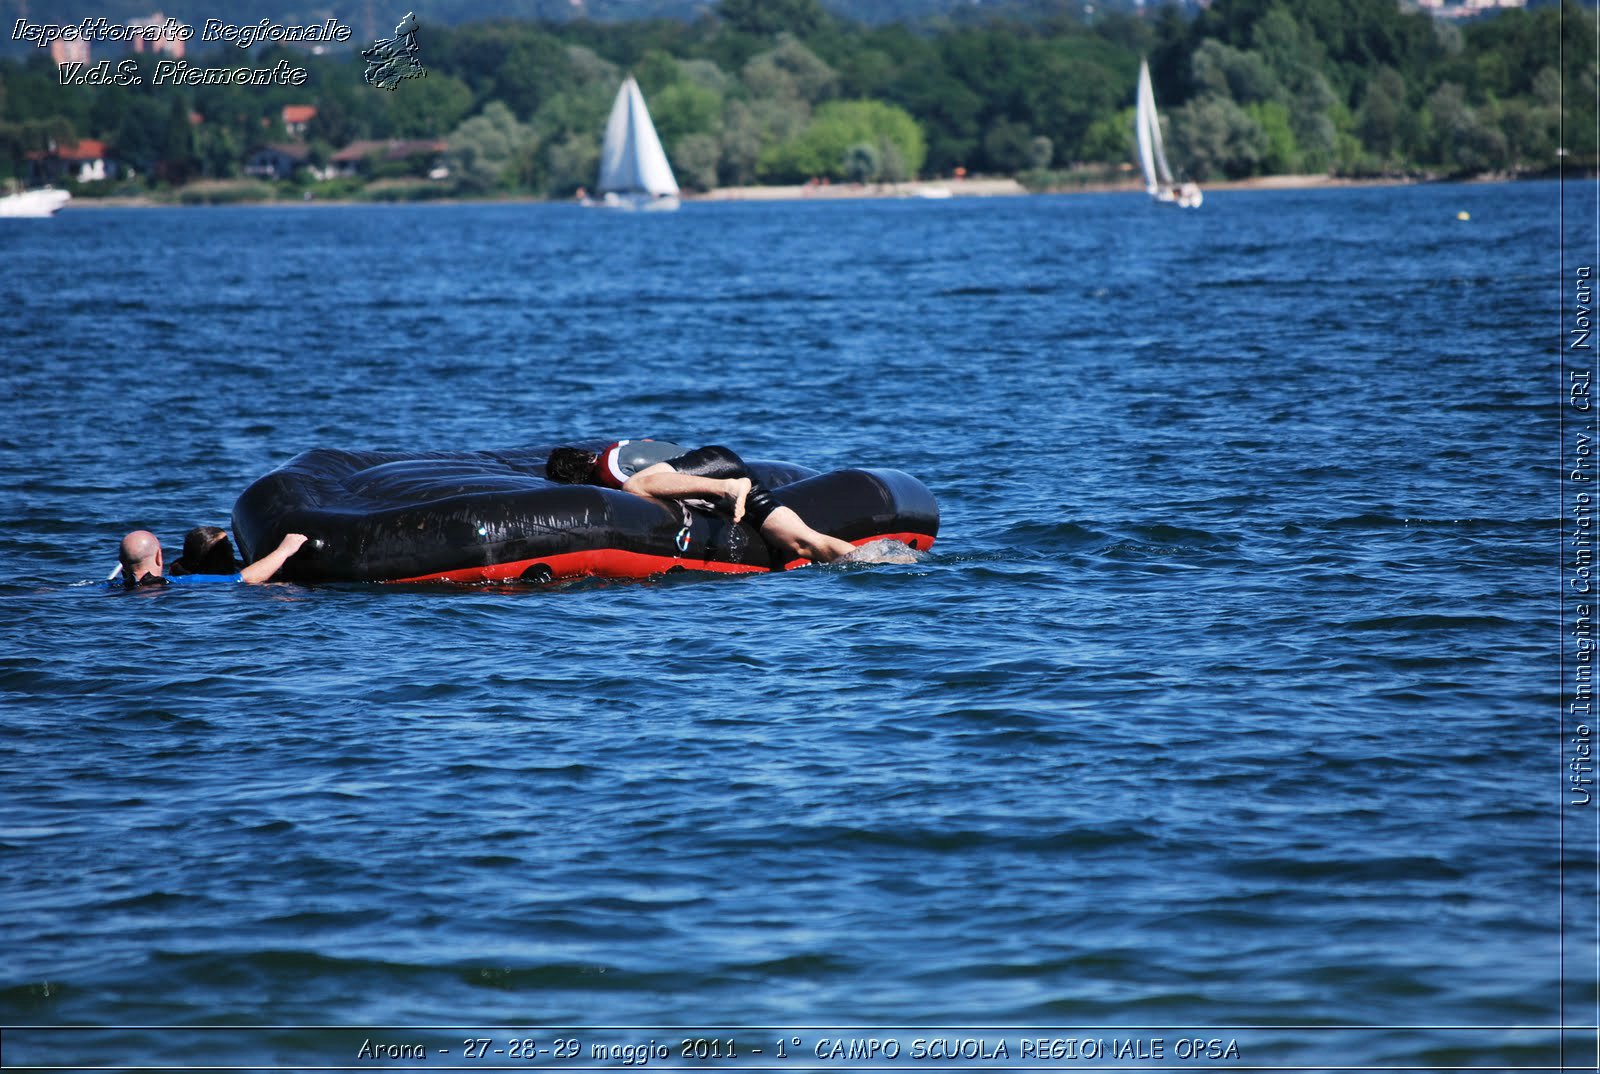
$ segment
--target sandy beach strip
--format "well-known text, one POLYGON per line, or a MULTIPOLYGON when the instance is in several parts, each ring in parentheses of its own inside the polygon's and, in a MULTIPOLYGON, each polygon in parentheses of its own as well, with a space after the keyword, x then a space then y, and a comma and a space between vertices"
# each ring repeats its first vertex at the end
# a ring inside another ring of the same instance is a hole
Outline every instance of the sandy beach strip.
POLYGON ((1012 178, 954 178, 898 183, 816 183, 800 185, 722 187, 703 193, 684 195, 688 201, 756 201, 823 200, 892 197, 921 197, 928 198, 1013 196, 1027 194, 1026 188, 1012 178))
MULTIPOLYGON (((762 202, 902 198, 1010 197, 1034 194, 1144 193, 1143 183, 1136 179, 1064 183, 1041 190, 1030 190, 1013 178, 969 177, 868 184, 840 183, 793 185, 724 187, 701 193, 683 192, 685 202, 762 202)), ((1352 178, 1321 174, 1259 176, 1240 180, 1218 180, 1201 183, 1203 191, 1303 190, 1321 188, 1396 186, 1442 181, 1428 176, 1352 178)), ((562 203, 571 199, 545 199, 530 195, 505 195, 486 198, 437 198, 408 202, 388 202, 378 199, 284 197, 279 199, 229 201, 224 204, 318 207, 345 204, 435 204, 562 203)), ((146 195, 75 198, 63 211, 99 207, 205 207, 146 195)), ((1515 176, 1489 175, 1455 182, 1507 181, 1515 176)))

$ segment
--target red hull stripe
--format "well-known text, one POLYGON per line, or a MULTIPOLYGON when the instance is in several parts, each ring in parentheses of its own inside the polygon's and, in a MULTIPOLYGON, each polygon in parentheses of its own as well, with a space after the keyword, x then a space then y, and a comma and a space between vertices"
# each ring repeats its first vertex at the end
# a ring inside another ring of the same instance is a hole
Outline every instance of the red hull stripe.
MULTIPOLYGON (((723 573, 764 573, 767 569, 746 564, 672 557, 610 549, 596 549, 442 572, 390 581, 405 583, 445 581, 462 583, 497 582, 519 579, 526 571, 538 565, 546 566, 554 579, 594 576, 624 578, 641 578, 662 574, 676 566, 687 570, 723 573)), ((894 533, 865 538, 854 543, 861 545, 884 539, 897 541, 925 550, 932 547, 933 539, 922 533, 894 533)), ((799 557, 783 565, 785 570, 805 565, 811 561, 799 557)))

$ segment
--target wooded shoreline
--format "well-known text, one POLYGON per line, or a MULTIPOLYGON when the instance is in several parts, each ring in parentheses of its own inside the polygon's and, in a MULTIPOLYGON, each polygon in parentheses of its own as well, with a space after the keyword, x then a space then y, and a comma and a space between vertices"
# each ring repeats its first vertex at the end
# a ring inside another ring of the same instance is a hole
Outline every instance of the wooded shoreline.
POLYGON ((1369 0, 1216 0, 1190 18, 1169 4, 1128 12, 920 26, 865 25, 829 15, 813 0, 721 0, 694 22, 428 24, 423 52, 428 74, 387 93, 365 84, 351 57, 266 46, 247 54, 256 68, 289 60, 308 74, 304 86, 154 86, 151 53, 117 59, 145 81, 125 86, 64 86, 50 56, 0 60, 0 177, 95 196, 206 203, 288 199, 389 201, 570 196, 596 184, 600 133, 623 77, 635 76, 679 185, 721 199, 863 196, 836 192, 848 184, 905 186, 916 175, 1014 176, 1029 191, 1119 189, 1135 152, 1134 74, 1148 61, 1174 174, 1213 190, 1250 177, 1324 175, 1385 181, 1521 174, 1596 163, 1595 67, 1578 59, 1592 54, 1596 14, 1570 0, 1451 26, 1422 11, 1369 0), (250 177, 262 181, 257 190, 225 184, 250 177))
MULTIPOLYGON (((929 180, 892 184, 847 184, 727 187, 701 194, 684 194, 684 203, 823 201, 941 198, 945 195, 928 191, 948 191, 951 198, 1004 198, 1049 195, 1139 194, 1145 189, 1136 178, 1121 182, 1097 182, 1033 191, 1011 178, 979 178, 956 180, 929 180)), ((250 199, 210 202, 163 200, 152 196, 77 198, 62 211, 103 208, 214 208, 226 205, 314 208, 345 205, 383 205, 564 204, 574 199, 516 195, 475 198, 448 197, 406 202, 347 198, 279 199, 250 199)), ((1443 184, 1467 185, 1557 178, 1554 174, 1531 176, 1490 175, 1467 178, 1394 177, 1378 178, 1353 178, 1328 175, 1274 175, 1207 183, 1205 192, 1252 191, 1297 191, 1340 188, 1389 187, 1443 184)), ((1585 172, 1583 178, 1594 178, 1592 173, 1585 172)))

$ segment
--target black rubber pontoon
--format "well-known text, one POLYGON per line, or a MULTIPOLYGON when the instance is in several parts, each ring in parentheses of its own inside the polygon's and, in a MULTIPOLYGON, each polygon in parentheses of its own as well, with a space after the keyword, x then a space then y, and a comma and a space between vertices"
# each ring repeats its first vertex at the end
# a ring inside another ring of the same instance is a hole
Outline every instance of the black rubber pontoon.
MULTIPOLYGON (((458 581, 547 580, 580 576, 643 577, 679 569, 728 572, 780 570, 806 563, 769 546, 747 522, 734 525, 726 515, 694 510, 599 486, 558 484, 545 477, 545 461, 553 444, 496 451, 399 453, 311 449, 256 481, 238 498, 233 511, 233 535, 246 559, 257 558, 293 531, 316 539, 287 562, 281 575, 295 581, 458 581)), ((749 472, 815 528, 858 545, 887 537, 924 550, 934 544, 939 520, 936 500, 923 483, 892 469, 849 469, 823 474, 787 463, 750 461, 749 472)), ((576 445, 598 451, 613 441, 594 439, 576 445)))

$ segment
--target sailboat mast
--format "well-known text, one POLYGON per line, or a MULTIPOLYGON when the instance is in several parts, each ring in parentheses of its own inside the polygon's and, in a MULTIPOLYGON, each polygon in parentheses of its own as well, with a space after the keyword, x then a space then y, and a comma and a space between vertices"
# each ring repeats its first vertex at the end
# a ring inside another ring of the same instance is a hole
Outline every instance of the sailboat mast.
POLYGON ((1136 125, 1141 168, 1144 174, 1148 193, 1155 194, 1163 185, 1170 186, 1175 182, 1165 155, 1159 115, 1157 110, 1147 61, 1141 60, 1136 109, 1136 125))
POLYGON ((1147 61, 1141 60, 1136 96, 1136 112, 1135 123, 1139 160, 1148 193, 1154 195, 1158 188, 1154 160, 1154 152, 1151 134, 1154 111, 1153 93, 1147 61))

